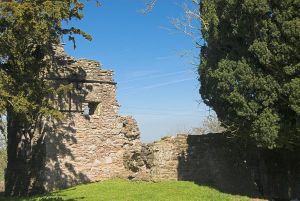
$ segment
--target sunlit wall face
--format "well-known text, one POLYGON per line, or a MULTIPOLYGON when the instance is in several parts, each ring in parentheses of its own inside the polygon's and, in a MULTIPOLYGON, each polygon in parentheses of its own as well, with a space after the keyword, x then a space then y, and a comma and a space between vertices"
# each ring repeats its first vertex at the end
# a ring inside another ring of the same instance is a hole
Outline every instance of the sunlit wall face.
POLYGON ((7 129, 7 120, 5 115, 0 115, 0 149, 2 149, 6 147, 6 143, 7 129))

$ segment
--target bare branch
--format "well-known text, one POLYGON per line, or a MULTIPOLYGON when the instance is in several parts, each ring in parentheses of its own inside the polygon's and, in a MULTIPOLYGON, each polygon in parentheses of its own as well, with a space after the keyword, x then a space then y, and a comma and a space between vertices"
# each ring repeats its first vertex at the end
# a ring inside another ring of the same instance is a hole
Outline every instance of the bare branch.
POLYGON ((197 135, 199 135, 211 133, 222 133, 227 130, 225 129, 227 128, 222 127, 222 124, 218 119, 216 115, 211 115, 202 121, 202 125, 200 127, 194 128, 192 130, 192 134, 197 135))
POLYGON ((181 18, 173 18, 172 17, 171 22, 175 28, 177 30, 192 38, 193 42, 198 42, 200 39, 201 34, 200 33, 200 20, 199 4, 198 0, 191 0, 192 4, 188 3, 187 2, 182 5, 183 15, 181 18))
POLYGON ((145 9, 140 10, 141 13, 146 14, 152 11, 153 9, 156 4, 157 0, 146 0, 145 5, 146 6, 145 9))

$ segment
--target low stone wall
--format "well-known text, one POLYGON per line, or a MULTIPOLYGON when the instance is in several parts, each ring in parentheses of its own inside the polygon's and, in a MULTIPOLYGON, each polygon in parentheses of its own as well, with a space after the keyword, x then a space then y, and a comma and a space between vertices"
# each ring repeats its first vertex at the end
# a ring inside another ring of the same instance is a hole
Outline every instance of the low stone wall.
POLYGON ((125 163, 136 172, 131 179, 138 180, 160 181, 163 180, 178 180, 193 181, 200 185, 207 185, 227 193, 245 195, 252 197, 259 197, 276 198, 286 200, 293 198, 300 197, 300 154, 283 150, 278 150, 270 151, 256 148, 253 146, 243 146, 237 141, 220 134, 209 134, 207 135, 177 135, 177 137, 166 137, 153 143, 143 145, 139 152, 131 153, 131 157, 127 157, 125 163))

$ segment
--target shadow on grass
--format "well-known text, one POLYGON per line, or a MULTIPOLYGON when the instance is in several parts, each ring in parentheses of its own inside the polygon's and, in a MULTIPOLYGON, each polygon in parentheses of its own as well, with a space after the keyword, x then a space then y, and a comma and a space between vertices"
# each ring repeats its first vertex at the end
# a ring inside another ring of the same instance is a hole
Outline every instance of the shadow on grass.
POLYGON ((74 199, 64 199, 61 197, 44 197, 46 198, 41 198, 37 201, 76 201, 85 199, 85 197, 78 197, 74 199))
POLYGON ((5 196, 4 192, 0 192, 0 201, 73 201, 84 200, 85 198, 86 197, 69 198, 63 198, 64 195, 57 196, 55 195, 46 195, 42 196, 26 197, 5 197, 5 196))

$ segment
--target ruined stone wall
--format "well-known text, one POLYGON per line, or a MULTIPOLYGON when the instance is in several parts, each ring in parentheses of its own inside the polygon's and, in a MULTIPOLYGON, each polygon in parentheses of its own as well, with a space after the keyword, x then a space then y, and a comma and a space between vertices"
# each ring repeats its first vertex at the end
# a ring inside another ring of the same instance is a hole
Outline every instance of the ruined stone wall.
POLYGON ((132 179, 152 181, 173 180, 177 180, 192 181, 200 185, 206 185, 214 188, 226 193, 245 195, 252 197, 258 197, 277 198, 281 200, 288 200, 293 198, 300 197, 300 151, 293 152, 285 150, 269 150, 261 149, 248 145, 243 145, 236 139, 229 138, 222 134, 209 134, 207 135, 180 135, 169 137, 165 137, 160 140, 153 143, 143 145, 139 152, 132 153, 131 157, 127 157, 127 166, 136 171, 136 173, 132 179))
POLYGON ((166 180, 184 180, 193 181, 198 184, 210 186, 227 193, 246 195, 254 197, 261 195, 282 198, 291 198, 300 197, 300 154, 279 150, 273 152, 249 146, 244 148, 237 140, 230 139, 221 134, 213 134, 196 136, 180 134, 175 137, 165 137, 158 141, 148 144, 141 144, 139 130, 135 120, 131 117, 121 117, 118 113, 119 106, 116 97, 116 84, 113 80, 113 71, 103 70, 98 62, 83 59, 77 60, 65 54, 62 46, 56 46, 56 55, 57 61, 49 75, 49 79, 54 81, 57 86, 70 84, 73 88, 66 94, 62 94, 52 98, 58 101, 57 107, 62 111, 65 117, 63 121, 48 120, 42 127, 46 131, 44 136, 45 154, 39 180, 42 181, 43 188, 48 191, 59 188, 63 188, 80 183, 98 181, 114 178, 127 178, 133 180, 157 181, 166 180))
POLYGON ((71 84, 73 89, 66 94, 59 95, 55 97, 59 102, 58 107, 63 112, 65 117, 63 121, 48 121, 45 126, 46 133, 45 138, 45 166, 43 173, 44 187, 47 191, 58 188, 63 188, 84 182, 97 181, 115 177, 126 178, 131 174, 131 171, 125 168, 123 160, 125 152, 138 146, 140 146, 139 131, 135 120, 130 117, 121 117, 118 113, 119 106, 116 99, 116 84, 112 79, 113 72, 108 70, 103 70, 98 62, 87 60, 77 60, 65 54, 62 46, 56 46, 57 62, 59 66, 50 73, 49 79, 54 81, 57 86, 71 84))
POLYGON ((204 135, 187 135, 181 134, 174 137, 165 137, 158 141, 143 146, 140 153, 135 153, 135 155, 139 155, 139 157, 134 156, 129 160, 141 161, 135 163, 139 169, 138 173, 134 179, 138 179, 154 181, 171 180, 178 180, 193 181, 199 184, 212 186, 219 190, 229 193, 237 194, 243 194, 255 196, 259 195, 255 183, 252 179, 251 174, 247 169, 245 163, 241 161, 242 156, 237 155, 238 151, 236 147, 231 146, 230 142, 221 135, 220 134, 204 135))

